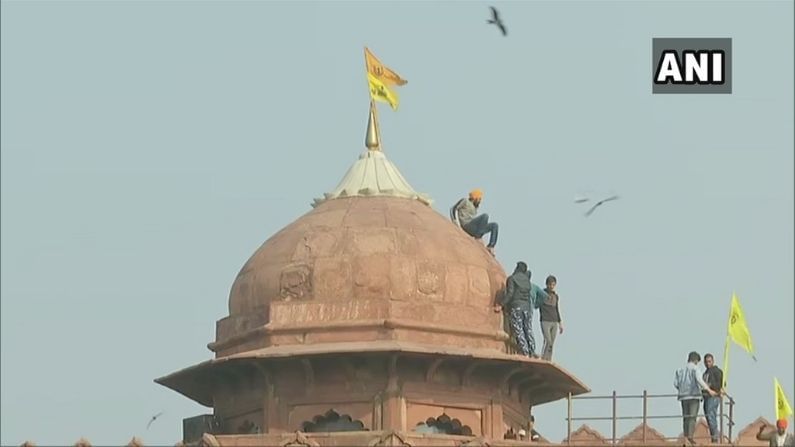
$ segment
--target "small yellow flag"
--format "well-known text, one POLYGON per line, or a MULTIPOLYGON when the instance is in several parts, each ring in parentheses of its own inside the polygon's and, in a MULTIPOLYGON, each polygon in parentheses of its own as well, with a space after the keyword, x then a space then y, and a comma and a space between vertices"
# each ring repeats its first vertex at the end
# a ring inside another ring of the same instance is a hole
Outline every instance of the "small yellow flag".
POLYGON ((367 71, 387 85, 394 86, 394 85, 399 86, 405 85, 407 81, 400 77, 396 72, 382 64, 370 50, 365 46, 365 56, 367 71))
POLYGON ((749 329, 737 296, 733 293, 732 297, 730 315, 728 329, 728 333, 732 341, 748 352, 755 360, 753 346, 749 329))
POLYGON ((393 110, 397 110, 399 103, 399 99, 396 93, 372 74, 368 72, 367 74, 371 98, 377 101, 388 103, 393 110))
POLYGON ((775 393, 776 403, 776 419, 789 419, 789 417, 793 415, 793 410, 788 401, 785 394, 783 389, 777 379, 778 378, 774 378, 775 393))

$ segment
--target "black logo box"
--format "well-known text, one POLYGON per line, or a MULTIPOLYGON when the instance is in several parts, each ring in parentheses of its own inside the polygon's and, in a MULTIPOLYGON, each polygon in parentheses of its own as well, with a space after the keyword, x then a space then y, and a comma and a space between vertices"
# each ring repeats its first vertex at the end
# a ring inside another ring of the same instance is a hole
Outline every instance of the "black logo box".
POLYGON ((732 94, 732 38, 652 38, 652 94, 732 94), (682 57, 684 50, 701 51, 710 51, 719 50, 724 53, 724 67, 723 74, 724 82, 720 84, 658 84, 654 82, 654 78, 658 71, 662 55, 665 50, 675 50, 680 63, 685 63, 682 57))

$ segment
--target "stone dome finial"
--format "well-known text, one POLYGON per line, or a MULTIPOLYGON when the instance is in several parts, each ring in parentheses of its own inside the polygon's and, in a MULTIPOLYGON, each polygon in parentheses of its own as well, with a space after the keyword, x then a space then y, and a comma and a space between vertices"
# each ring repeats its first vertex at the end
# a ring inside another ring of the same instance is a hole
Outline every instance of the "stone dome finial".
POLYGON ((378 125, 376 108, 374 103, 371 101, 365 140, 365 146, 368 150, 381 151, 380 142, 380 130, 378 125))
POLYGON ((334 191, 324 194, 324 197, 314 199, 313 207, 332 199, 360 196, 364 197, 381 196, 416 199, 427 205, 431 205, 432 201, 426 194, 418 193, 412 188, 393 163, 387 159, 381 148, 381 138, 377 112, 374 102, 371 101, 365 140, 365 145, 367 149, 349 169, 334 191))
POLYGON ((127 447, 144 447, 143 441, 139 438, 135 436, 128 442, 127 447))
POLYGON ((92 445, 85 437, 81 437, 74 445, 74 447, 92 447, 92 445))

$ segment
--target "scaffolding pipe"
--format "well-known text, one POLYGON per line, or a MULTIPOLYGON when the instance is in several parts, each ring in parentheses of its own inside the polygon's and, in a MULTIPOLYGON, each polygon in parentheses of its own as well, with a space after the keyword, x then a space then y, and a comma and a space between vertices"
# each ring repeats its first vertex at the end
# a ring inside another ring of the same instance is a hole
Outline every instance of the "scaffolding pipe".
POLYGON ((615 389, 612 394, 612 444, 615 445, 616 443, 616 437, 617 423, 616 419, 617 415, 617 394, 615 389))
POLYGON ((643 409, 642 432, 642 440, 645 445, 647 438, 646 428, 647 426, 647 405, 648 401, 647 394, 647 390, 643 390, 643 409))
POLYGON ((567 438, 567 445, 571 445, 572 422, 572 393, 569 391, 567 400, 568 402, 568 409, 567 438))

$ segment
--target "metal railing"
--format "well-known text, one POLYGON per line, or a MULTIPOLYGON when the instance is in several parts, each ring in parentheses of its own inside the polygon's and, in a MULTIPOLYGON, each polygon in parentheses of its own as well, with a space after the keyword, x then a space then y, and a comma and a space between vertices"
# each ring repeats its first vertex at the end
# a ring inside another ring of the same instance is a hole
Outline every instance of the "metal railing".
MULTIPOLYGON (((684 415, 648 415, 648 400, 656 398, 677 398, 678 394, 649 394, 645 389, 641 395, 619 395, 614 390, 611 395, 593 396, 573 396, 569 393, 567 399, 567 431, 566 444, 571 444, 572 426, 572 421, 603 421, 608 420, 612 422, 611 444, 615 445, 620 440, 617 436, 617 420, 642 420, 642 442, 647 443, 647 436, 648 420, 655 419, 683 419, 684 415), (573 400, 605 400, 609 398, 612 402, 612 414, 608 417, 573 417, 573 400), (638 416, 617 416, 618 399, 642 399, 642 414, 638 416)), ((725 394, 720 396, 721 400, 718 417, 719 427, 719 441, 724 442, 724 425, 728 425, 728 440, 731 444, 734 422, 734 410, 735 400, 729 395, 725 394), (728 407, 728 414, 724 411, 724 407, 728 407)), ((705 415, 697 413, 696 415, 687 415, 695 418, 705 415)), ((666 440, 680 439, 676 437, 665 437, 666 440)))

